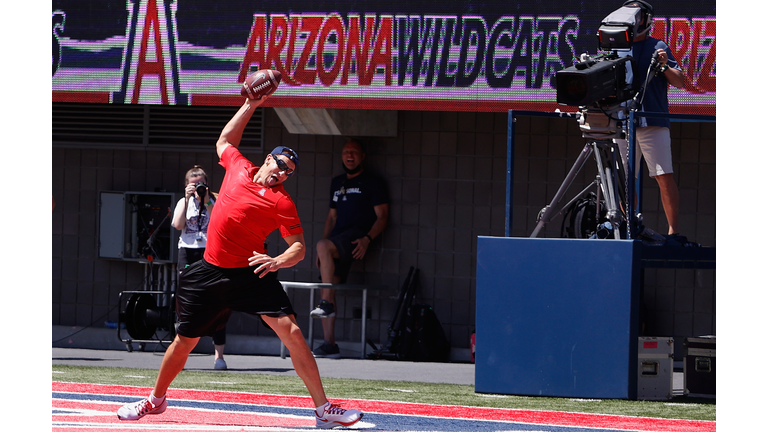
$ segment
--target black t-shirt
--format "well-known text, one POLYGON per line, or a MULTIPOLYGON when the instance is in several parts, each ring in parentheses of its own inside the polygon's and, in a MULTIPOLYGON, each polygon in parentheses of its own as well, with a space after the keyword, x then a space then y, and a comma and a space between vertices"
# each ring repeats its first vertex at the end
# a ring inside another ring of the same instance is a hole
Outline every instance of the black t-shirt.
POLYGON ((337 209, 337 220, 331 235, 335 235, 351 228, 357 228, 367 233, 375 222, 377 217, 373 206, 389 203, 389 199, 386 184, 381 178, 367 171, 363 172, 355 177, 348 179, 345 173, 332 179, 330 191, 330 207, 337 209))

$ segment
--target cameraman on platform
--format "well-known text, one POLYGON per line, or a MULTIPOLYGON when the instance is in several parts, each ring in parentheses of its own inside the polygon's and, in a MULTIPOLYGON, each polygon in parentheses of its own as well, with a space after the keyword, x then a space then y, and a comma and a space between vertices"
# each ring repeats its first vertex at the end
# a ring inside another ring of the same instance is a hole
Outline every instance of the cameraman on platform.
MULTIPOLYGON (((619 56, 630 55, 636 61, 632 73, 633 90, 638 92, 645 83, 647 71, 656 75, 647 83, 644 94, 640 95, 642 102, 637 108, 639 112, 669 113, 667 89, 669 84, 679 88, 684 87, 685 77, 676 60, 665 42, 648 36, 653 22, 653 6, 642 0, 632 0, 624 2, 623 7, 637 7, 642 9, 641 18, 632 46, 628 52, 620 52, 619 56)), ((670 120, 666 118, 649 118, 639 117, 635 130, 636 142, 646 161, 650 176, 657 180, 660 190, 662 204, 668 223, 668 237, 686 243, 685 238, 678 237, 679 191, 673 176, 670 131, 670 120)), ((616 140, 626 162, 628 153, 628 140, 616 140)), ((639 171, 639 164, 635 163, 635 170, 639 171)), ((639 154, 636 154, 636 161, 639 161, 639 154)))

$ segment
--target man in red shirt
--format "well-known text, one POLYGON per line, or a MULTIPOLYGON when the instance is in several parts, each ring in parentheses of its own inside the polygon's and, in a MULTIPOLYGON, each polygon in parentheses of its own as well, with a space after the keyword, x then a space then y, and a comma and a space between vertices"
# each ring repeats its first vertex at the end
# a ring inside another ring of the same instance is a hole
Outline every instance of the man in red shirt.
POLYGON ((183 369, 189 355, 201 336, 208 336, 225 325, 233 310, 259 316, 264 323, 274 330, 288 349, 296 372, 303 380, 316 407, 316 425, 320 428, 349 426, 359 421, 363 415, 360 411, 343 409, 327 400, 315 360, 297 324, 293 308, 275 273, 279 269, 293 266, 304 258, 306 247, 302 229, 295 205, 282 185, 299 165, 298 154, 288 147, 278 146, 266 157, 263 166, 257 167, 242 155, 238 148, 244 130, 254 111, 267 97, 256 100, 247 100, 224 128, 216 145, 216 149, 226 173, 209 223, 207 245, 203 259, 184 269, 179 277, 179 288, 176 296, 178 323, 176 337, 165 353, 153 391, 147 399, 125 405, 116 412, 121 420, 137 420, 148 414, 161 414, 168 405, 165 394, 172 381, 183 369), (277 228, 289 246, 283 253, 274 257, 267 255, 264 245, 267 236, 277 228))

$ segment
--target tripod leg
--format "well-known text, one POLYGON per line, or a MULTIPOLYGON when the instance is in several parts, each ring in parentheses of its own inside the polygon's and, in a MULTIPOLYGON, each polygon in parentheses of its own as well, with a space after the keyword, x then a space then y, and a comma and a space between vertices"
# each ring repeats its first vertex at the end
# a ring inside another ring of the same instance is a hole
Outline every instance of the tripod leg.
POLYGON ((607 181, 606 183, 612 197, 612 209, 608 213, 613 230, 613 239, 621 239, 620 227, 622 218, 621 212, 618 206, 619 201, 617 198, 617 193, 615 179, 616 175, 614 170, 609 167, 606 167, 606 177, 607 181))
POLYGON ((621 238, 621 222, 626 220, 622 206, 622 201, 619 190, 622 190, 622 182, 618 175, 616 166, 617 160, 613 147, 616 144, 607 145, 604 143, 596 144, 600 149, 595 151, 601 186, 605 197, 607 216, 612 226, 613 236, 616 240, 621 238))
POLYGON ((594 152, 594 148, 589 142, 583 149, 549 205, 544 208, 541 213, 537 224, 530 238, 535 238, 543 228, 559 211, 557 206, 572 183, 574 178, 583 167, 589 157, 594 152))
MULTIPOLYGON (((614 221, 616 217, 617 207, 612 180, 611 172, 610 168, 605 166, 601 147, 595 150, 595 158, 599 175, 600 187, 602 191, 606 205, 606 215, 611 223, 611 224, 615 226, 614 221)), ((594 146, 599 147, 597 143, 594 146)))
POLYGON ((622 220, 626 222, 625 233, 625 238, 632 238, 631 234, 633 230, 630 225, 636 220, 633 216, 629 214, 629 210, 628 181, 623 161, 617 144, 614 141, 611 146, 613 174, 614 182, 617 195, 618 209, 621 212, 622 220))

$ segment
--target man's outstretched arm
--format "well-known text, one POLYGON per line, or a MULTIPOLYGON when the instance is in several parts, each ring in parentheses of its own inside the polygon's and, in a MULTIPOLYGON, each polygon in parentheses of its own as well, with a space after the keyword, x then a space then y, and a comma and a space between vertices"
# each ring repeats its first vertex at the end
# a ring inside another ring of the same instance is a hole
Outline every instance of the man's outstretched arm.
POLYGON ((238 148, 245 128, 252 116, 256 108, 264 102, 270 96, 263 96, 258 100, 245 99, 244 103, 237 112, 227 124, 222 131, 216 145, 217 154, 221 157, 224 150, 230 145, 238 148))

